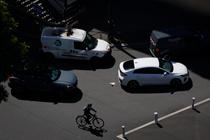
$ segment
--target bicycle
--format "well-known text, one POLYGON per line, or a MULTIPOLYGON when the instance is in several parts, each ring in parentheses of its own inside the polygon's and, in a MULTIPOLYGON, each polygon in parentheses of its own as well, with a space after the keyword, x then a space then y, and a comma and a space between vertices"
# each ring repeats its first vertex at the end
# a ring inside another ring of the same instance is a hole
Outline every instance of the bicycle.
MULTIPOLYGON (((92 114, 90 120, 89 120, 93 126, 95 126, 97 128, 102 128, 104 126, 104 122, 103 119, 97 117, 96 114, 92 114)), ((77 125, 83 127, 87 125, 86 116, 84 115, 79 115, 76 117, 76 121, 77 125)))

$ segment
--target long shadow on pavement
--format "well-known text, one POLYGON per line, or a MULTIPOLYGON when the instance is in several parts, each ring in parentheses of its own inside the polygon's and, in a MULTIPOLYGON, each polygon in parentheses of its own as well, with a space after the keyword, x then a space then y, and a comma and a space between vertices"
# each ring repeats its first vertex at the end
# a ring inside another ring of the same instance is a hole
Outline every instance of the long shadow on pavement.
POLYGON ((105 69, 110 68, 114 66, 115 62, 115 58, 112 56, 108 57, 110 58, 95 60, 97 61, 81 60, 60 60, 58 59, 53 61, 53 65, 62 69, 67 70, 71 69, 71 70, 75 69, 84 70, 88 70, 105 69))
POLYGON ((37 101, 42 102, 51 102, 55 104, 60 103, 75 103, 81 100, 83 94, 81 90, 79 89, 77 89, 73 92, 69 93, 59 94, 55 92, 46 92, 24 91, 20 91, 13 89, 11 91, 11 95, 12 95, 18 99, 21 100, 37 101))

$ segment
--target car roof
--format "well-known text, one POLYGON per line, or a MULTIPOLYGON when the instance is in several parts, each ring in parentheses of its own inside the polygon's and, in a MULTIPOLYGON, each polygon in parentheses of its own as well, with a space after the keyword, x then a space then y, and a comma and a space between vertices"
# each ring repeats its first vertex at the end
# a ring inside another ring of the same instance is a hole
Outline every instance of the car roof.
POLYGON ((153 30, 151 34, 152 36, 153 37, 154 37, 158 40, 159 39, 173 37, 183 37, 192 35, 193 33, 192 31, 188 29, 176 28, 167 28, 169 29, 154 30, 153 30))
POLYGON ((158 58, 152 57, 147 57, 145 58, 140 58, 134 59, 134 65, 135 69, 143 68, 150 67, 159 67, 159 62, 158 58))

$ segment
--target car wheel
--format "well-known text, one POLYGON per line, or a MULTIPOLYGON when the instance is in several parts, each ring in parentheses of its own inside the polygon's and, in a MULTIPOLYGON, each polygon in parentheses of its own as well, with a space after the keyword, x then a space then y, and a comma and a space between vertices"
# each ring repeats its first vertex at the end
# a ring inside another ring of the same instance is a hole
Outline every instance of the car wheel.
POLYGON ((176 88, 175 89, 180 87, 182 83, 181 84, 181 80, 177 79, 173 79, 171 82, 171 84, 172 88, 176 88))
POLYGON ((139 87, 139 85, 137 81, 133 80, 131 81, 129 81, 127 85, 127 87, 131 89, 135 89, 139 87))

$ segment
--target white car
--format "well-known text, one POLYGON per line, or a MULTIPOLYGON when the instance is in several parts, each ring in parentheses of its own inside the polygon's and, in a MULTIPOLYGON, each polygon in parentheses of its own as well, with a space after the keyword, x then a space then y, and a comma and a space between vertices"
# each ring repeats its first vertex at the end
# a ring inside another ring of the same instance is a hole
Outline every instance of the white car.
POLYGON ((189 73, 186 66, 180 63, 176 62, 172 62, 156 58, 157 57, 146 57, 144 58, 139 58, 122 62, 121 62, 119 66, 118 73, 119 80, 122 86, 125 86, 131 88, 137 88, 138 86, 149 85, 170 85, 178 87, 179 86, 188 82, 189 78, 189 73))

